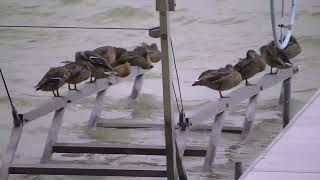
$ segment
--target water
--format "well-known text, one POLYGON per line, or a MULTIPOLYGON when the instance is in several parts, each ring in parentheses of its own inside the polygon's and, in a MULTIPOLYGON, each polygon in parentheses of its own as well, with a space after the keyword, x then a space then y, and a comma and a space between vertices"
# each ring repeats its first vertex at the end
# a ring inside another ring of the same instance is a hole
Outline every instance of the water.
MULTIPOLYGON (((272 37, 269 10, 269 2, 264 0, 245 0, 241 1, 223 0, 205 0, 198 2, 191 0, 177 0, 177 9, 171 16, 173 41, 181 80, 183 97, 188 111, 199 104, 218 97, 217 93, 205 88, 191 87, 191 83, 204 69, 221 67, 228 63, 235 63, 249 48, 257 50, 262 45, 270 41, 272 37)), ((0 29, 0 65, 5 74, 14 101, 19 111, 24 112, 38 106, 51 96, 51 93, 35 92, 33 87, 50 67, 59 65, 60 61, 73 59, 75 51, 89 49, 106 45, 122 46, 129 49, 141 42, 160 42, 157 40, 149 38, 147 32, 128 31, 40 29, 0 29)), ((97 1, 81 0, 26 0, 22 3, 18 0, 1 0, 0 5, 0 24, 23 25, 52 25, 61 26, 66 25, 116 27, 153 27, 158 25, 158 15, 155 9, 155 2, 148 0, 97 1)), ((256 123, 247 143, 239 146, 239 135, 223 134, 213 172, 209 173, 201 173, 202 158, 186 158, 185 165, 192 179, 233 179, 233 170, 234 162, 241 161, 247 166, 256 158, 281 129, 281 109, 278 105, 280 85, 262 93, 259 98, 256 123)), ((320 4, 318 0, 298 1, 298 11, 294 31, 303 48, 303 53, 293 60, 300 68, 300 73, 293 78, 292 96, 293 113, 297 112, 320 85, 318 81, 320 62, 318 61, 320 42, 319 24, 320 4)), ((105 107, 102 116, 102 120, 121 122, 129 121, 152 122, 162 122, 161 66, 159 62, 146 76, 141 96, 135 101, 128 99, 132 82, 126 82, 111 88, 104 103, 105 107)), ((95 97, 89 97, 74 105, 68 107, 59 136, 61 142, 97 142, 101 143, 112 142, 150 144, 163 144, 163 132, 157 131, 99 129, 89 132, 85 127, 95 97)), ((51 114, 27 125, 22 136, 15 161, 20 162, 38 162, 44 146, 48 129, 53 115, 51 114)), ((165 161, 163 157, 111 155, 61 155, 54 155, 54 161, 97 163, 116 165, 128 165, 165 166, 165 161)), ((0 83, 0 152, 4 152, 9 136, 12 123, 10 108, 2 83, 0 83)), ((123 179, 108 177, 44 176, 11 176, 11 179, 123 179)), ((233 108, 228 117, 228 124, 241 125, 245 111, 246 102, 233 108)), ((190 144, 206 146, 209 133, 193 133, 189 140, 190 144)))

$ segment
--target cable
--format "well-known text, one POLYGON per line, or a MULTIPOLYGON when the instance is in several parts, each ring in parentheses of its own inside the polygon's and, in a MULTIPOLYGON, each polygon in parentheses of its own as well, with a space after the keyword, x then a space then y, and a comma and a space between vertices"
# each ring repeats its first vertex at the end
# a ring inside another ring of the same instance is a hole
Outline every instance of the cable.
POLYGON ((182 95, 181 91, 180 80, 177 68, 175 54, 174 55, 174 50, 172 40, 170 36, 170 39, 171 47, 174 63, 174 65, 176 73, 177 80, 179 91, 181 106, 181 112, 183 112, 184 108, 183 104, 182 95))
POLYGON ((7 93, 8 99, 9 97, 10 104, 13 110, 14 109, 15 109, 10 95, 7 87, 6 82, 4 78, 4 76, 0 67, 0 71, 2 79, 3 82, 7 93))
POLYGON ((73 26, 52 26, 34 25, 0 25, 0 28, 36 28, 53 29, 82 29, 87 30, 85 29, 102 30, 132 30, 143 31, 153 29, 151 28, 133 28, 127 27, 129 28, 123 27, 91 27, 73 26))
POLYGON ((177 107, 179 114, 181 114, 180 106, 179 105, 177 96, 175 88, 173 81, 171 82, 172 84, 174 94, 177 107))
POLYGON ((282 4, 281 15, 281 24, 282 24, 281 29, 280 40, 282 44, 284 40, 283 33, 283 25, 284 11, 284 7, 285 5, 284 0, 282 0, 282 4))

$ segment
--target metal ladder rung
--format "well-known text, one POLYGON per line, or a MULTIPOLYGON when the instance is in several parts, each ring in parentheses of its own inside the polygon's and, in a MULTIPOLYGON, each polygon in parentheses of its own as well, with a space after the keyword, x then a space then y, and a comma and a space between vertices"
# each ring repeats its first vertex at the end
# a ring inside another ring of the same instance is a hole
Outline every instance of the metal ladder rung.
POLYGON ((166 177, 167 173, 164 167, 159 168, 141 167, 123 166, 115 167, 117 166, 97 165, 91 165, 69 164, 11 164, 8 170, 10 174, 21 174, 54 175, 72 175, 95 176, 120 176, 143 177, 166 177))
MULTIPOLYGON (((120 154, 143 155, 162 155, 162 156, 166 155, 166 151, 165 146, 157 145, 144 145, 122 144, 103 144, 81 143, 55 143, 53 146, 52 152, 55 153, 78 153, 101 154, 120 154)), ((184 153, 184 157, 185 156, 204 157, 206 153, 206 149, 205 147, 195 146, 190 146, 192 147, 187 147, 187 148, 184 153)))

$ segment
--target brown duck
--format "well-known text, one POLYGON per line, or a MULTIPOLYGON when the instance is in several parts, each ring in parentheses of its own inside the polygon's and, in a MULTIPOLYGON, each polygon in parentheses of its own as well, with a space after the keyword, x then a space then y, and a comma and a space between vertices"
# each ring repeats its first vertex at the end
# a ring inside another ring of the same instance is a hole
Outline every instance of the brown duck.
POLYGON ((283 53, 288 59, 292 59, 301 53, 302 51, 301 47, 299 43, 293 35, 292 35, 289 40, 287 47, 282 50, 283 53))
POLYGON ((156 43, 151 43, 153 44, 149 45, 148 44, 143 42, 142 44, 141 42, 141 46, 138 46, 133 50, 138 51, 141 49, 146 49, 150 58, 150 61, 153 63, 159 62, 161 59, 161 52, 158 47, 156 43))
POLYGON ((49 70, 35 87, 37 92, 38 90, 47 91, 52 91, 52 92, 55 97, 59 97, 59 91, 58 89, 63 86, 66 82, 65 81, 69 76, 70 75, 68 71, 67 72, 63 65, 59 67, 53 67, 49 69, 49 70))
POLYGON ((116 76, 124 78, 125 77, 129 76, 131 71, 131 67, 129 62, 124 62, 126 63, 118 65, 114 67, 113 66, 113 71, 116 72, 116 76))
POLYGON ((77 62, 78 61, 82 61, 87 62, 91 73, 90 80, 90 82, 93 82, 97 80, 95 79, 105 78, 111 75, 114 75, 115 73, 110 71, 112 71, 112 67, 110 64, 109 65, 105 59, 93 52, 86 50, 88 51, 77 52, 75 56, 77 62))
POLYGON ((65 70, 69 73, 69 77, 67 78, 66 78, 65 82, 68 83, 68 89, 70 90, 77 90, 77 84, 86 80, 91 76, 91 73, 89 67, 88 62, 82 61, 77 60, 76 62, 66 61, 64 61, 62 62, 67 64, 65 65, 64 66, 65 70), (72 89, 71 88, 70 84, 74 84, 74 88, 72 89))
POLYGON ((101 56, 102 57, 113 67, 117 65, 118 65, 117 59, 124 53, 128 51, 127 50, 123 48, 108 46, 102 46, 104 47, 100 47, 93 50, 93 52, 101 56))
POLYGON ((234 66, 234 70, 238 71, 241 75, 243 80, 244 79, 246 81, 245 85, 252 85, 248 83, 248 79, 252 77, 256 74, 265 70, 266 66, 266 65, 263 59, 262 60, 262 56, 258 55, 254 50, 248 50, 246 56, 246 58, 242 59, 234 66))
POLYGON ((143 69, 149 69, 153 68, 153 66, 148 55, 146 48, 144 48, 134 51, 129 51, 125 53, 124 53, 119 57, 118 62, 118 63, 122 64, 126 62, 128 62, 133 66, 137 66, 142 68, 143 69))
POLYGON ((232 65, 228 64, 225 68, 221 68, 216 70, 206 71, 200 75, 199 79, 192 84, 192 86, 205 86, 212 89, 217 90, 218 90, 221 98, 226 98, 226 97, 222 95, 221 91, 229 90, 230 89, 238 85, 242 80, 241 74, 237 71, 234 70, 232 65))
POLYGON ((272 42, 267 45, 262 46, 260 49, 261 54, 266 63, 267 64, 271 67, 270 71, 270 75, 271 74, 277 74, 279 68, 280 69, 284 69, 289 68, 293 65, 292 64, 286 56, 276 48, 276 46, 272 42), (277 71, 274 73, 273 73, 272 69, 277 67, 277 71))

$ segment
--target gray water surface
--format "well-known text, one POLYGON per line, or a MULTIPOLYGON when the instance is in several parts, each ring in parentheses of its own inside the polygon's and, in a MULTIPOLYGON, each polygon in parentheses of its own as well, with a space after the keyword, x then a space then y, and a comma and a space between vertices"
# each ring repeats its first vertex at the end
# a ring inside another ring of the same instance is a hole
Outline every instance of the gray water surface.
MULTIPOLYGON (((177 0, 177 9, 171 16, 172 37, 181 81, 183 97, 187 111, 196 108, 199 104, 218 98, 218 93, 203 87, 192 87, 191 85, 201 72, 209 68, 217 68, 228 63, 236 63, 240 57, 244 57, 248 49, 258 50, 261 45, 269 42, 272 38, 269 7, 269 1, 263 0, 204 0, 200 1, 188 0, 177 0)), ((75 51, 90 49, 107 45, 120 46, 130 49, 142 42, 156 42, 160 40, 148 38, 148 32, 108 30, 29 29, 0 28, 0 66, 4 72, 15 104, 20 112, 25 112, 39 105, 51 97, 51 93, 34 91, 33 87, 50 67, 60 65, 60 61, 73 60, 75 51)), ((21 25, 84 26, 117 27, 140 27, 147 28, 159 25, 158 15, 155 9, 155 0, 123 0, 119 1, 103 0, 23 0, 0 0, 0 24, 21 25)), ((188 172, 193 179, 233 179, 234 162, 241 161, 247 166, 253 161, 278 133, 281 129, 281 108, 278 104, 278 100, 281 84, 261 93, 258 100, 257 119, 247 144, 239 145, 239 135, 223 134, 213 171, 209 173, 201 172, 203 158, 186 158, 185 162, 188 172)), ((296 113, 319 87, 320 63, 318 58, 320 46, 320 1, 315 0, 298 1, 297 16, 294 28, 294 34, 302 44, 303 52, 292 61, 300 66, 300 72, 293 78, 292 112, 296 113)), ((157 63, 151 71, 146 74, 141 96, 136 100, 130 100, 128 96, 132 85, 131 81, 120 84, 110 89, 104 102, 104 110, 101 117, 103 121, 125 122, 132 121, 161 123, 163 117, 161 81, 161 64, 157 63)), ((94 100, 92 96, 68 107, 58 139, 63 142, 87 142, 108 143, 113 142, 143 144, 164 144, 163 131, 145 130, 120 130, 99 128, 95 131, 90 131, 85 128, 94 100)), ((25 126, 15 160, 17 162, 38 163, 40 158, 53 115, 49 114, 25 126)), ((70 154, 56 154, 53 162, 100 164, 125 165, 165 166, 165 157, 142 156, 70 154)), ((9 104, 2 83, 0 83, 0 151, 2 156, 8 142, 12 121, 9 104)), ((228 125, 240 126, 243 122, 247 101, 232 108, 228 116, 228 125)), ((135 178, 103 177, 53 176, 32 176, 16 175, 9 179, 133 179, 135 178)), ((209 134, 196 132, 189 139, 190 144, 206 146, 209 134)))

